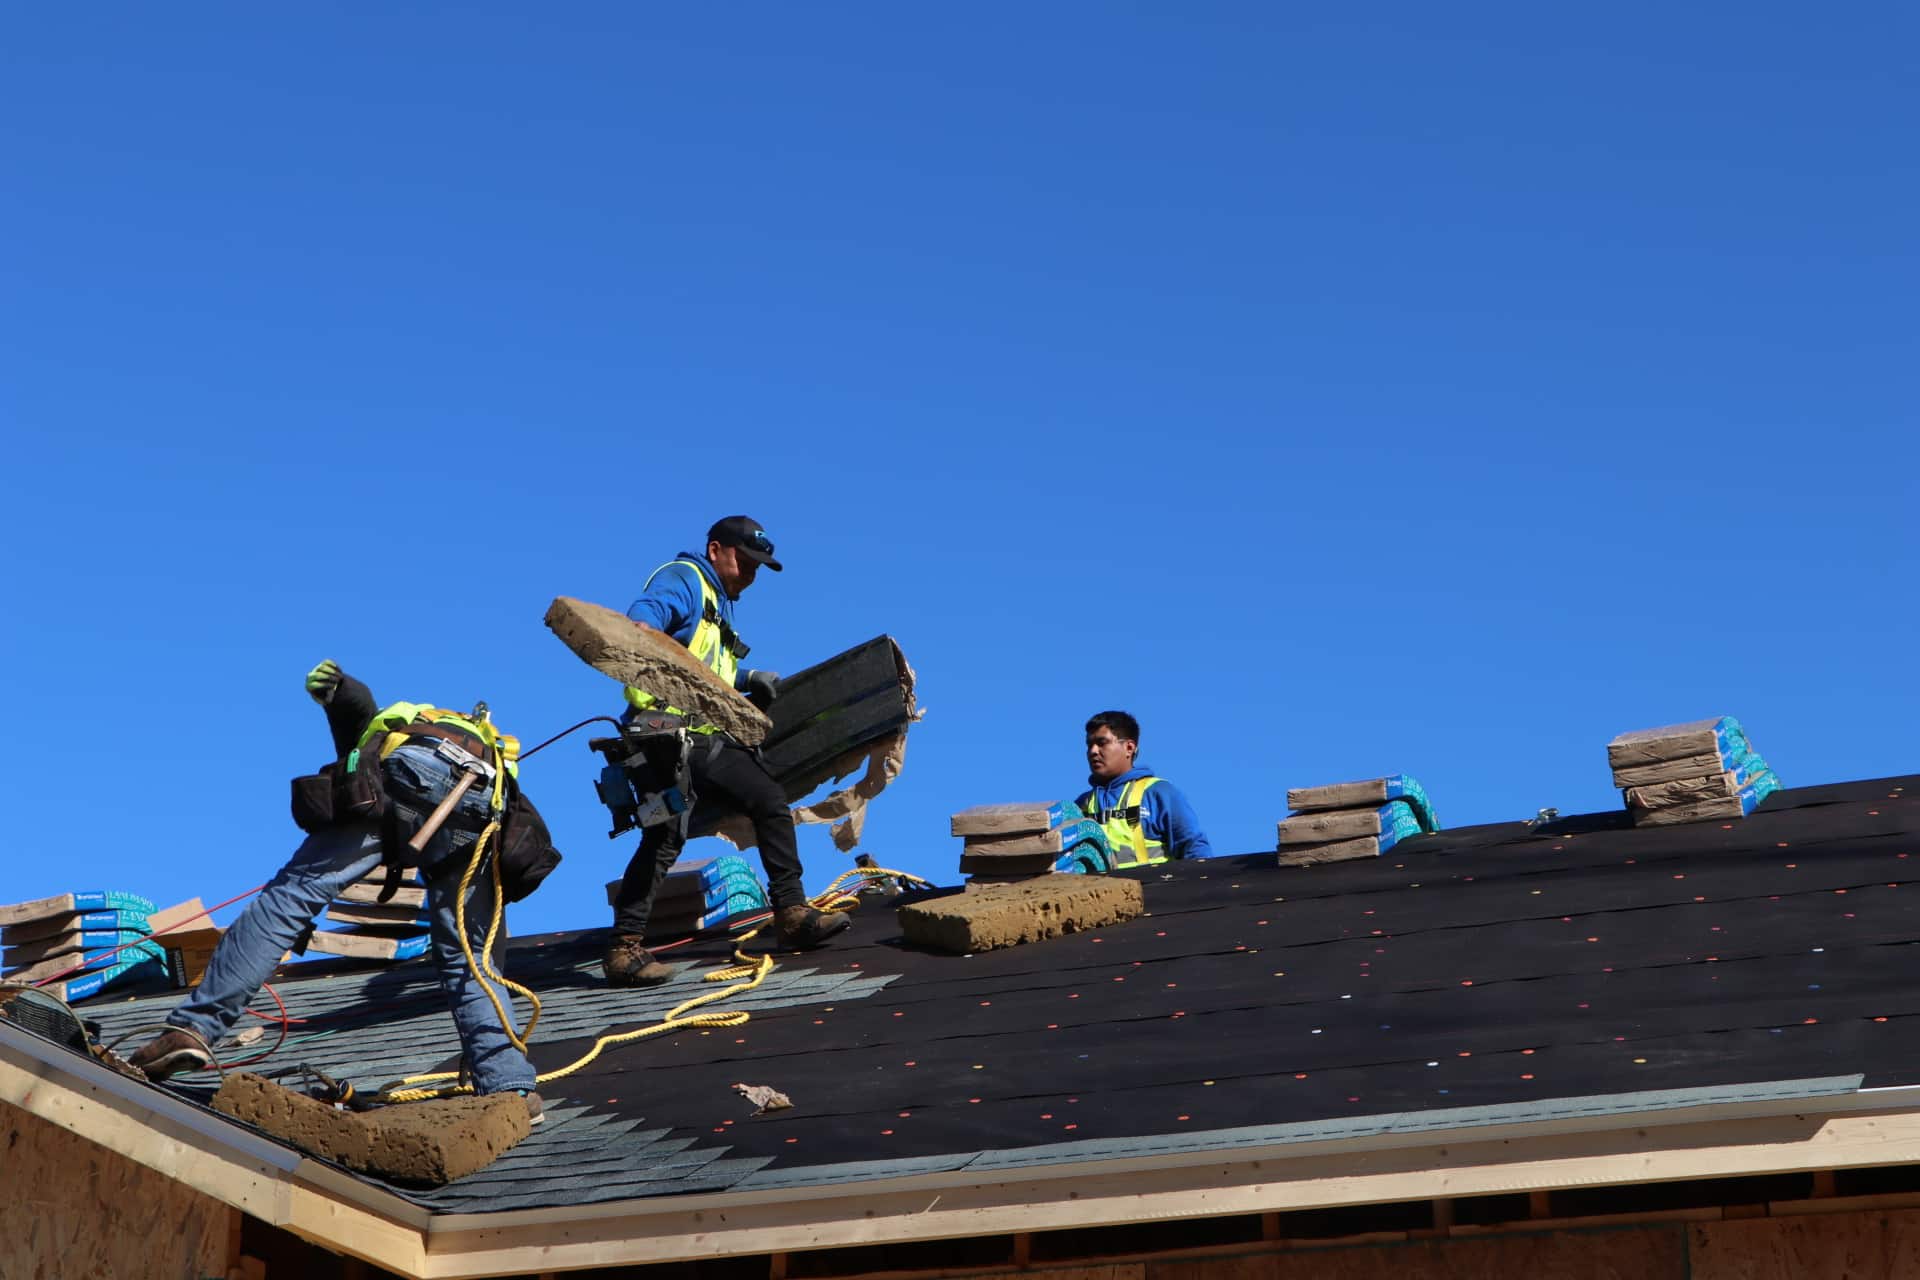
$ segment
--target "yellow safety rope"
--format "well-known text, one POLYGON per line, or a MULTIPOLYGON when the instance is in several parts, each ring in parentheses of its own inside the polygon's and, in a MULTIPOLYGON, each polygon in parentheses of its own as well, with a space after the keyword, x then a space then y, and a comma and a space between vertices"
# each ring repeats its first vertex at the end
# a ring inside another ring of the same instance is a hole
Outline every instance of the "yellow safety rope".
MULTIPOLYGON (((741 947, 767 927, 764 922, 733 939, 735 963, 703 975, 703 982, 733 984, 689 999, 669 1010, 656 1025, 598 1038, 588 1052, 570 1065, 537 1076, 538 1084, 559 1079, 583 1069, 610 1047, 688 1028, 738 1027, 751 1019, 747 1010, 693 1011, 756 988, 775 970, 772 954, 747 955, 741 947)), ((524 1053, 540 1013, 540 998, 530 989, 499 974, 492 961, 493 944, 505 912, 498 859, 493 859, 493 910, 483 947, 483 962, 476 962, 465 925, 465 900, 488 843, 498 827, 497 820, 483 832, 462 881, 455 919, 468 969, 479 978, 510 1041, 524 1053), (496 982, 527 998, 533 1008, 524 1031, 519 1032, 492 986, 496 982)), ((889 879, 930 887, 930 882, 912 874, 888 869, 860 867, 846 872, 808 903, 823 912, 857 907, 860 895, 843 890, 850 880, 889 879)), ((459 1078, 459 1071, 408 1076, 397 1082, 404 1087, 380 1092, 375 1101, 399 1104, 472 1093, 471 1084, 430 1086, 429 1082, 459 1078)))

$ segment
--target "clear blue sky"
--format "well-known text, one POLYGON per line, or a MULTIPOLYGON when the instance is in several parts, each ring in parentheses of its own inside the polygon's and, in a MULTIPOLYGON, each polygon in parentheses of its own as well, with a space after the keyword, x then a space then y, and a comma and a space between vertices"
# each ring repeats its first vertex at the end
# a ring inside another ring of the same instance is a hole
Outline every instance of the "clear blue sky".
MULTIPOLYGON (((741 602, 755 662, 790 671, 885 631, 918 666, 926 709, 900 782, 873 811, 866 846, 882 863, 955 880, 948 813, 967 804, 1074 794, 1083 784, 1082 719, 1112 705, 1141 717, 1144 760, 1186 788, 1221 851, 1271 849, 1286 787, 1406 770, 1424 780, 1449 825, 1613 807, 1603 743, 1623 729, 1735 713, 1790 786, 1915 770, 1917 196, 1911 7, 1376 5, 1025 5, 129 7, 16 9, 0 42, 0 423, 4 423, 6 900, 95 886, 211 901, 266 878, 293 847, 285 780, 326 758, 325 726, 299 687, 312 662, 334 656, 386 698, 490 704, 529 742, 619 701, 540 625, 556 593, 625 607, 649 571, 733 511, 761 519, 788 563, 741 602)), ((608 842, 585 745, 563 744, 527 767, 568 861, 513 918, 517 931, 598 925, 630 841, 608 842)), ((817 827, 801 834, 815 888, 849 864, 817 827)))

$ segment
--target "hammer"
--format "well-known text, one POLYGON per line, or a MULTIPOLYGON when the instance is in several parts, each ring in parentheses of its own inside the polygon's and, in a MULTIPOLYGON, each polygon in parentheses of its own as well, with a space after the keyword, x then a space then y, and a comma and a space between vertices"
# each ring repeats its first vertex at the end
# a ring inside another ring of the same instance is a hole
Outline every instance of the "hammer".
POLYGON ((435 752, 450 762, 462 773, 459 780, 438 805, 415 834, 408 841, 408 848, 417 854, 421 852, 476 780, 490 780, 494 775, 494 767, 454 743, 444 740, 436 740, 435 752))

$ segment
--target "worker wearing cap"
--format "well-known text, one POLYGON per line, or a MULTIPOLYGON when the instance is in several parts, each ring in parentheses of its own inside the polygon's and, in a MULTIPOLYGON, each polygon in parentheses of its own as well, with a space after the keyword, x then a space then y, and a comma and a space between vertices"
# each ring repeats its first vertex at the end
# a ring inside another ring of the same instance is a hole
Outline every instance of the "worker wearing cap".
MULTIPOLYGON (((778 572, 784 570, 764 529, 748 516, 730 516, 715 523, 707 533, 705 553, 686 552, 654 571, 627 617, 673 638, 716 675, 765 710, 778 694, 778 673, 743 666, 749 648, 734 629, 735 603, 764 566, 778 572)), ((822 913, 807 903, 794 825, 784 792, 757 754, 714 727, 691 722, 688 727, 704 738, 690 757, 691 787, 702 802, 719 802, 750 820, 768 878, 776 932, 782 943, 796 947, 818 946, 851 923, 844 913, 822 913)), ((646 827, 616 896, 614 934, 602 959, 606 977, 615 986, 645 986, 667 981, 674 969, 654 959, 644 944, 654 898, 686 841, 683 823, 672 822, 646 827)), ((643 689, 628 687, 629 716, 648 710, 680 714, 643 689)))
POLYGON ((1087 720, 1085 728, 1090 790, 1077 799, 1081 810, 1102 824, 1111 850, 1111 865, 1115 868, 1162 863, 1170 859, 1211 856, 1211 846, 1190 803, 1173 784, 1154 775, 1148 767, 1136 764, 1140 731, 1136 718, 1123 711, 1104 711, 1087 720))

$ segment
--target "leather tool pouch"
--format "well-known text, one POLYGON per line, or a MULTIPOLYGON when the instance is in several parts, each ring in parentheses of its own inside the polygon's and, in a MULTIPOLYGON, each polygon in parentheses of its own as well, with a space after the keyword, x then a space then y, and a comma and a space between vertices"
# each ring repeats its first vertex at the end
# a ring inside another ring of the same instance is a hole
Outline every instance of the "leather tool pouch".
POLYGON ((379 819, 388 809, 378 751, 384 739, 383 735, 371 739, 366 745, 325 766, 318 773, 294 778, 291 783, 291 805, 293 820, 300 829, 309 833, 352 822, 379 819))

